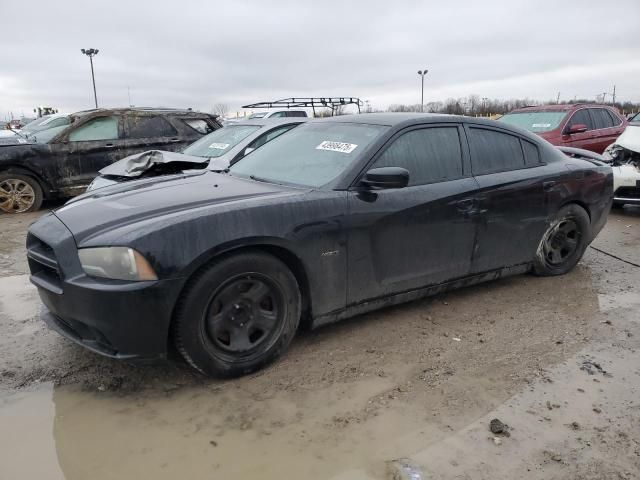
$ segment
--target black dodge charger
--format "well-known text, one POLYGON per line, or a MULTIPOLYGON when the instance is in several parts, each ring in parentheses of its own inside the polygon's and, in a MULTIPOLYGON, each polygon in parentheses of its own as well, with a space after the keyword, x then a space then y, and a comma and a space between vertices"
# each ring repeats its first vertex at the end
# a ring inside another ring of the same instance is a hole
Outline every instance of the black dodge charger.
POLYGON ((600 162, 569 158, 537 136, 507 125, 474 118, 423 114, 368 114, 313 121, 292 130, 247 156, 223 174, 202 170, 129 182, 82 195, 31 225, 27 241, 31 277, 46 307, 42 316, 50 327, 91 350, 114 358, 149 361, 165 357, 172 346, 196 369, 212 376, 234 376, 252 371, 275 359, 287 348, 300 324, 312 327, 456 287, 526 272, 542 275, 561 275, 572 269, 606 221, 612 201, 612 170, 600 162))

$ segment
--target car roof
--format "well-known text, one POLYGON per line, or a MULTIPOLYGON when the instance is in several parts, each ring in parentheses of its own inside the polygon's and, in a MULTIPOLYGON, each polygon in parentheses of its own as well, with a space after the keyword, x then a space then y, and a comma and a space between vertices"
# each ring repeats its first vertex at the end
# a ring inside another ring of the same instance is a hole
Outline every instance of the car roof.
POLYGON ((206 116, 215 116, 215 115, 191 110, 189 109, 165 108, 141 107, 125 107, 123 108, 104 108, 92 109, 80 111, 70 114, 70 116, 76 117, 80 117, 88 115, 94 115, 100 113, 146 113, 169 114, 191 115, 206 116))
POLYGON ((578 104, 552 104, 544 105, 528 106, 515 109, 507 113, 519 112, 536 111, 562 111, 566 112, 574 110, 581 108, 611 108, 607 105, 599 104, 580 103, 578 104))
POLYGON ((250 125, 263 126, 270 126, 285 125, 295 123, 302 123, 311 120, 307 117, 284 117, 282 118, 259 118, 243 120, 229 124, 227 127, 236 126, 250 125))
POLYGON ((477 123, 482 123, 490 125, 496 125, 496 121, 480 118, 456 115, 431 113, 417 113, 413 112, 405 113, 388 113, 370 113, 335 116, 312 120, 313 122, 319 122, 357 123, 386 126, 399 126, 406 123, 413 123, 417 121, 421 123, 456 122, 477 123))

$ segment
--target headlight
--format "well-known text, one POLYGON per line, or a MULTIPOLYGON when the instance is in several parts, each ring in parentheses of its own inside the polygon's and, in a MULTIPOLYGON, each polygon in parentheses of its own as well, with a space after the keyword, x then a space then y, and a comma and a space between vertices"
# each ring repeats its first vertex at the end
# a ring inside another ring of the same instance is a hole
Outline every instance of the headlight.
POLYGON ((157 280, 157 276, 153 269, 145 258, 139 253, 131 248, 123 247, 101 247, 99 248, 84 248, 78 250, 81 265, 87 275, 112 279, 134 281, 142 281, 157 280))

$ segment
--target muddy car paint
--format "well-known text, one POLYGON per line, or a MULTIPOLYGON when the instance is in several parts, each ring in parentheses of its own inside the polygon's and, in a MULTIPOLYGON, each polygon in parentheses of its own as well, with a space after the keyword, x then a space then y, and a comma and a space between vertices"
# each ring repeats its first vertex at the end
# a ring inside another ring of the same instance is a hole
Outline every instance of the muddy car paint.
POLYGON ((60 197, 71 197, 82 192, 98 173, 100 169, 128 155, 160 146, 164 149, 176 151, 204 135, 187 124, 183 120, 200 119, 205 120, 214 130, 221 127, 214 116, 186 110, 144 109, 98 109, 71 114, 71 124, 56 135, 47 143, 34 143, 0 146, 0 174, 17 174, 24 175, 36 180, 41 187, 45 198, 60 197), (118 140, 70 141, 69 136, 72 132, 99 117, 116 117, 118 122, 118 140), (171 136, 147 136, 143 138, 131 138, 129 131, 143 118, 160 117, 168 122, 176 133, 171 136))
POLYGON ((221 255, 256 248, 280 258, 294 273, 303 295, 303 319, 308 325, 316 326, 458 286, 467 285, 529 270, 542 236, 560 206, 575 202, 588 210, 593 236, 603 228, 612 201, 612 168, 566 156, 532 133, 484 120, 453 116, 367 114, 326 119, 319 122, 358 122, 388 126, 387 130, 365 149, 355 164, 349 166, 325 188, 305 188, 271 184, 207 171, 177 177, 148 179, 128 190, 116 185, 80 196, 29 228, 28 254, 32 280, 49 311, 43 317, 55 329, 87 347, 113 357, 147 360, 166 356, 173 307, 188 279, 200 268, 221 255), (363 190, 358 180, 392 140, 409 128, 454 124, 465 139, 469 125, 506 132, 536 145, 542 161, 534 166, 476 176, 471 171, 469 146, 463 143, 464 176, 456 180, 390 190, 363 190), (145 255, 160 279, 154 282, 129 282, 101 280, 87 276, 80 266, 77 249, 112 245, 128 246, 145 255))

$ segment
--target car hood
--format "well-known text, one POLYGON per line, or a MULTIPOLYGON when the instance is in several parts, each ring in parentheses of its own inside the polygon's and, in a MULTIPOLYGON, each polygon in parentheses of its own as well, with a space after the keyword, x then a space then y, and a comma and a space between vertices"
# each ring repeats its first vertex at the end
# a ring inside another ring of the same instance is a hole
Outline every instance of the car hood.
POLYGON ((640 153, 640 124, 632 125, 627 126, 623 132, 618 138, 615 142, 615 144, 621 147, 634 152, 640 153))
POLYGON ((72 200, 54 212, 73 234, 78 244, 101 232, 125 225, 129 225, 175 213, 262 197, 297 194, 299 189, 255 181, 212 172, 206 171, 194 172, 188 175, 155 177, 117 184, 86 193, 72 200))
POLYGON ((156 170, 161 174, 164 167, 171 164, 170 168, 176 170, 194 168, 204 168, 208 163, 210 159, 201 157, 174 152, 158 150, 150 150, 144 152, 128 156, 100 170, 101 176, 129 177, 134 178, 139 177, 152 170, 156 170))

